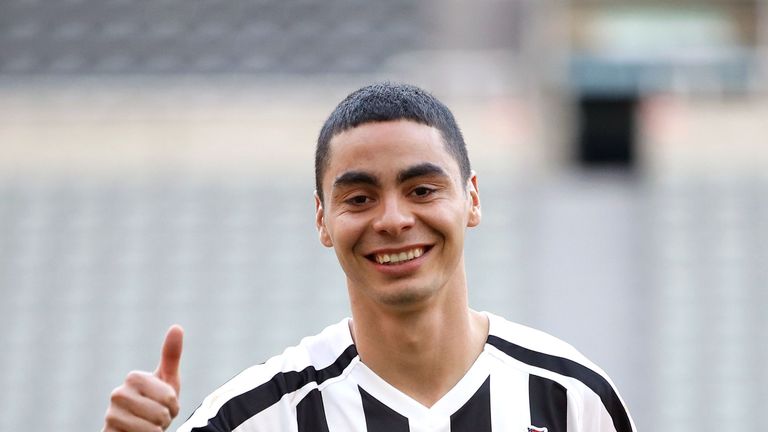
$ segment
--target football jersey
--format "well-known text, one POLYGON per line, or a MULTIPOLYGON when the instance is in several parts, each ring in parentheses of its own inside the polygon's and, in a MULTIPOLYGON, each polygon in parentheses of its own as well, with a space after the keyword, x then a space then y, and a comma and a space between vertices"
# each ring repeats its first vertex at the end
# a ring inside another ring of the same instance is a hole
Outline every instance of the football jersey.
POLYGON ((482 352, 460 381, 431 407, 426 407, 383 380, 360 360, 349 329, 348 318, 259 365, 247 369, 212 393, 180 428, 178 432, 261 432, 274 431, 297 432, 334 432, 351 431, 384 432, 472 432, 499 431, 532 432, 634 432, 634 424, 614 386, 606 374, 569 345, 550 335, 506 320, 486 312, 489 320, 489 334, 482 352))

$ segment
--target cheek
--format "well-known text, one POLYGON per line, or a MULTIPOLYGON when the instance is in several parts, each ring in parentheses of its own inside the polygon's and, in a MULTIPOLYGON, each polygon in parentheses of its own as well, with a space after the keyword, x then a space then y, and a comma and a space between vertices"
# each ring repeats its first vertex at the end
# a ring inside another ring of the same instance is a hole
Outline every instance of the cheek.
POLYGON ((436 229, 446 232, 452 232, 459 228, 463 228, 466 222, 468 212, 466 207, 461 203, 452 202, 448 205, 435 206, 427 212, 423 212, 423 219, 436 229))
POLYGON ((335 247, 343 249, 342 253, 346 253, 349 249, 354 247, 360 240, 365 230, 365 225, 359 218, 344 216, 340 216, 335 219, 332 227, 329 227, 329 232, 335 247))

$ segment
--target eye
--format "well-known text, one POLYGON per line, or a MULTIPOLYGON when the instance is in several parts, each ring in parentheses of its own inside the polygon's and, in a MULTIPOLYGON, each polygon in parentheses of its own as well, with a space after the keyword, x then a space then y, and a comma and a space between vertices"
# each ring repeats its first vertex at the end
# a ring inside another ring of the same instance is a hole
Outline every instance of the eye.
POLYGON ((420 186, 413 189, 412 194, 417 197, 421 198, 426 197, 433 193, 435 189, 423 186, 420 186))
POLYGON ((371 198, 367 196, 363 195, 357 195, 352 197, 345 200, 346 203, 355 206, 359 206, 367 204, 371 202, 371 198))

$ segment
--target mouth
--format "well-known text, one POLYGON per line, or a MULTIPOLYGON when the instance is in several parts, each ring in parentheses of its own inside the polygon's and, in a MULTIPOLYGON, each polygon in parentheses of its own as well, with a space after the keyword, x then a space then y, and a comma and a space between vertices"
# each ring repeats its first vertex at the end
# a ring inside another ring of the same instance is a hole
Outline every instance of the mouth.
POLYGON ((390 252, 375 253, 365 256, 370 260, 383 265, 397 265, 419 258, 429 250, 431 246, 421 246, 399 251, 390 252))

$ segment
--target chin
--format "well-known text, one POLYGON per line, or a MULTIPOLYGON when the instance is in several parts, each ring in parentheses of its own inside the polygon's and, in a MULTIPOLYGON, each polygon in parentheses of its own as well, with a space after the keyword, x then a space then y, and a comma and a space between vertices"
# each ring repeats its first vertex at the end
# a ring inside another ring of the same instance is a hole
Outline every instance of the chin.
POLYGON ((422 304, 434 295, 433 290, 408 288, 394 292, 388 292, 380 296, 379 300, 386 305, 396 307, 402 307, 415 306, 422 304))

